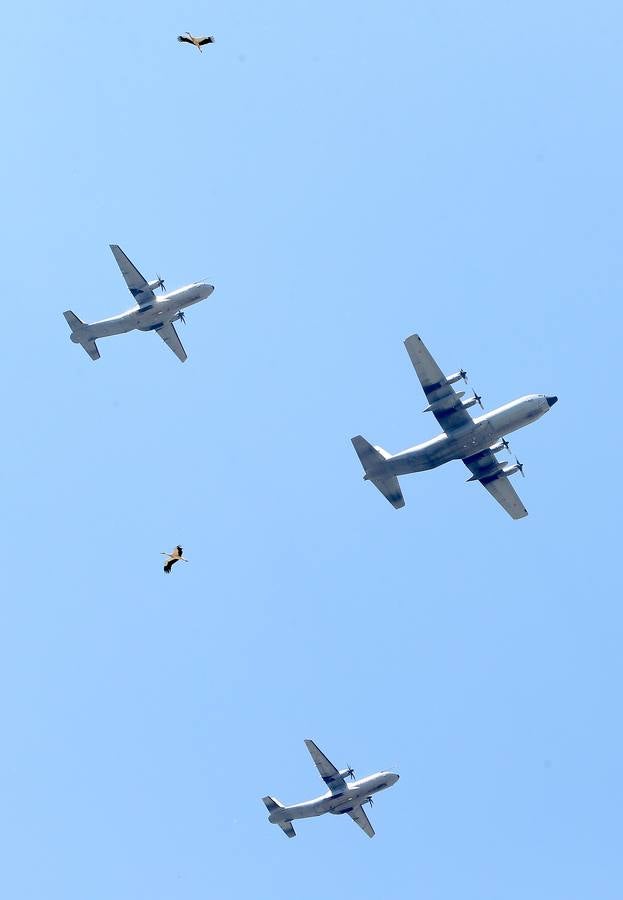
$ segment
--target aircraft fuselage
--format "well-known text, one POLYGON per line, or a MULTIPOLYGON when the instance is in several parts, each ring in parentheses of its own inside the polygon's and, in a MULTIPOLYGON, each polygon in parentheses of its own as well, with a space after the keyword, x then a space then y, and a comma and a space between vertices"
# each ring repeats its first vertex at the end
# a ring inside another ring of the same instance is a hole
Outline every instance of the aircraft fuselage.
POLYGON ((78 330, 72 331, 71 340, 75 343, 82 343, 86 341, 121 334, 133 330, 150 331, 155 329, 164 322, 178 321, 180 311, 209 297, 214 290, 213 286, 205 283, 195 283, 154 298, 151 303, 138 306, 112 317, 84 325, 78 330))
MULTIPOLYGON (((550 406, 545 395, 531 394, 520 398, 482 415, 463 428, 453 430, 451 434, 443 433, 432 439, 391 456, 383 461, 382 468, 384 473, 395 475, 406 474, 429 470, 456 459, 463 459, 488 448, 499 439, 535 421, 548 411, 550 406)), ((374 476, 374 471, 370 470, 365 477, 374 476)))
POLYGON ((276 823, 317 816, 327 813, 332 813, 337 815, 346 813, 365 802, 371 796, 395 784, 399 778, 397 774, 389 772, 381 772, 347 784, 345 790, 339 793, 328 792, 312 800, 289 806, 278 807, 271 812, 268 819, 272 823, 276 823))

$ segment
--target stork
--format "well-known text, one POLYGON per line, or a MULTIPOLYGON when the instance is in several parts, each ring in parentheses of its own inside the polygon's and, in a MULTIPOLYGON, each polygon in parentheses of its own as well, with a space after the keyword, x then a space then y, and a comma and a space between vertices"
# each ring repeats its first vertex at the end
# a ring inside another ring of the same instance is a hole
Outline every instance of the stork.
POLYGON ((186 32, 187 37, 180 34, 177 39, 181 42, 185 42, 194 45, 202 53, 202 46, 207 44, 214 43, 214 36, 202 37, 190 35, 190 32, 186 32))
POLYGON ((168 558, 164 566, 164 570, 165 574, 170 574, 172 566, 177 562, 181 560, 187 562, 188 560, 183 557, 183 548, 178 544, 172 553, 161 552, 161 555, 165 555, 168 558))

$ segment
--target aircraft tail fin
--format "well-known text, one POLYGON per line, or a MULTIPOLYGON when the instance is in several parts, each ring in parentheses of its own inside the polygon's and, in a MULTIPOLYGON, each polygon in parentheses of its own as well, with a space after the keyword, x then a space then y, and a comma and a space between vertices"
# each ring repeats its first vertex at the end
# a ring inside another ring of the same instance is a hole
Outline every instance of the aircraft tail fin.
POLYGON ((364 479, 372 482, 391 504, 396 509, 404 507, 405 503, 397 477, 389 473, 384 472, 384 464, 391 455, 381 447, 373 446, 363 436, 359 435, 352 438, 352 443, 365 472, 364 479))
POLYGON ((91 359, 96 360, 100 358, 100 354, 94 339, 90 339, 83 337, 81 333, 86 324, 70 310, 63 312, 63 314, 72 332, 71 337, 72 341, 81 344, 91 359))

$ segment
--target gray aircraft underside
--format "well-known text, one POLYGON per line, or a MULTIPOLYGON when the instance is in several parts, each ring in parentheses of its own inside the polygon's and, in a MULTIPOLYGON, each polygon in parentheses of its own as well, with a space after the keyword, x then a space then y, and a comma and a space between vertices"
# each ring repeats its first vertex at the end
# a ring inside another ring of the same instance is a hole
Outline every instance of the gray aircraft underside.
POLYGON ((448 376, 444 375, 418 335, 412 335, 404 342, 429 403, 424 412, 432 412, 443 429, 443 433, 428 441, 392 455, 380 447, 372 445, 360 435, 351 439, 365 472, 364 479, 372 482, 396 509, 406 505, 396 476, 432 469, 452 460, 462 460, 472 474, 468 481, 479 481, 515 520, 529 514, 507 478, 524 468, 520 463, 511 464, 497 459, 495 454, 509 447, 504 437, 540 418, 557 402, 557 396, 538 394, 525 395, 473 420, 467 409, 481 401, 478 395, 463 401, 464 392, 457 392, 451 385, 467 377, 463 370, 448 376))
POLYGON ((214 289, 212 285, 202 282, 194 283, 157 297, 153 290, 164 286, 160 278, 148 283, 118 245, 111 245, 111 249, 129 289, 137 305, 121 314, 89 324, 83 322, 70 310, 63 313, 71 329, 71 341, 81 344, 92 360, 100 359, 100 354, 96 344, 97 339, 125 333, 134 330, 156 332, 182 362, 188 358, 173 323, 179 320, 184 321, 184 309, 210 296, 214 289))
POLYGON ((278 825, 288 837, 294 837, 296 833, 292 825, 293 820, 318 816, 328 813, 339 815, 347 813, 360 828, 370 837, 374 836, 374 830, 363 808, 364 803, 372 804, 372 796, 396 783, 400 777, 396 774, 388 771, 381 772, 347 783, 346 776, 354 777, 353 769, 338 770, 319 749, 313 741, 305 740, 306 745, 319 772, 328 789, 326 793, 312 800, 288 806, 284 805, 274 797, 268 796, 261 798, 269 812, 269 821, 278 825))

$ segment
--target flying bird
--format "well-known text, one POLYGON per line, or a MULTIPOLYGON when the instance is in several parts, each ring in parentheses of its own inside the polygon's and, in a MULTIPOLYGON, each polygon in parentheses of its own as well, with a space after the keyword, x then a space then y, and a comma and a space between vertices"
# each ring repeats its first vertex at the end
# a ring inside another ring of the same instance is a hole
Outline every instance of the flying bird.
POLYGON ((189 561, 183 557, 183 548, 178 544, 172 553, 161 552, 161 555, 167 556, 168 558, 164 566, 164 572, 169 575, 173 565, 180 560, 185 561, 189 561))
POLYGON ((202 37, 190 35, 190 32, 186 32, 187 36, 179 35, 177 39, 181 42, 185 42, 193 45, 198 48, 201 53, 202 51, 202 46, 207 44, 214 43, 214 36, 202 37))

